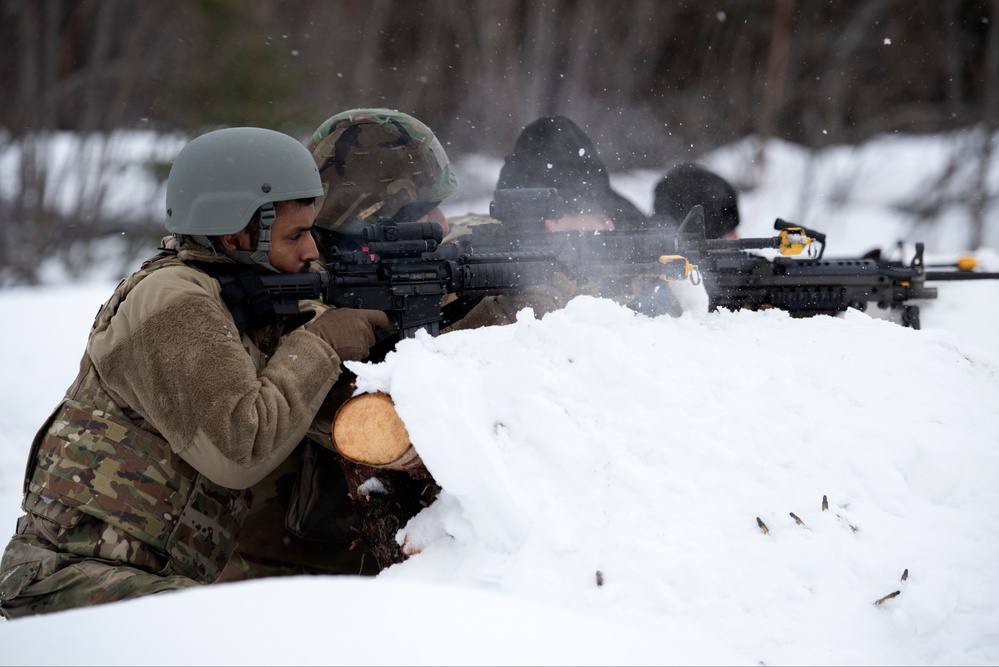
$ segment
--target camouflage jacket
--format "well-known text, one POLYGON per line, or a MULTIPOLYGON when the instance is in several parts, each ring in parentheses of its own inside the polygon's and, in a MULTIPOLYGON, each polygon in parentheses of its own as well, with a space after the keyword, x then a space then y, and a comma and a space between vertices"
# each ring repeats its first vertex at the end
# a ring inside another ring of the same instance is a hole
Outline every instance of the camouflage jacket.
POLYGON ((180 574, 205 583, 216 579, 236 544, 250 498, 246 490, 277 468, 299 444, 339 372, 339 358, 325 341, 302 328, 289 332, 260 330, 240 339, 215 279, 186 262, 220 260, 196 247, 181 247, 177 255, 160 256, 146 262, 139 271, 122 281, 96 317, 76 381, 34 440, 26 474, 24 509, 35 517, 38 534, 57 551, 128 564, 153 573, 180 574))

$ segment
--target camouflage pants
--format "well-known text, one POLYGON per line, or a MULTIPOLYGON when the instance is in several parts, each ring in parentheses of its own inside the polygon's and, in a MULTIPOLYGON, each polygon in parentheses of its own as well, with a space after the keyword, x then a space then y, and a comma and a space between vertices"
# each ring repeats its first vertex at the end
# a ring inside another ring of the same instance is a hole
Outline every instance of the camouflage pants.
POLYGON ((311 575, 341 575, 372 576, 378 573, 377 564, 373 557, 363 553, 358 561, 357 568, 351 571, 337 569, 314 567, 302 564, 284 563, 246 554, 235 552, 223 571, 214 584, 226 583, 268 577, 311 575))
POLYGON ((161 576, 119 563, 70 555, 41 547, 31 535, 15 535, 5 550, 0 567, 0 615, 7 619, 54 612, 100 604, 168 591, 200 586, 198 582, 182 576, 161 576))

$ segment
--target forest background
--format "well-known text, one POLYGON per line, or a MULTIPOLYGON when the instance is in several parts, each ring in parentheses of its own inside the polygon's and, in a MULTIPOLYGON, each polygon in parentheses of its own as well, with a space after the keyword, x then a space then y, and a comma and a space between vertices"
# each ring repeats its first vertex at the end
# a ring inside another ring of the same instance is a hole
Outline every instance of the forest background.
MULTIPOLYGON (((171 158, 186 140, 215 127, 253 125, 278 129, 304 140, 326 117, 350 107, 392 107, 419 117, 437 132, 454 162, 473 155, 503 157, 524 125, 542 115, 565 114, 587 129, 612 173, 635 169, 663 169, 750 136, 761 139, 757 167, 763 165, 765 139, 776 138, 818 151, 833 145, 858 145, 878 135, 953 133, 954 151, 918 197, 896 204, 915 224, 932 224, 942 207, 960 207, 968 219, 970 249, 981 246, 985 217, 999 196, 987 178, 999 147, 999 0, 571 0, 53 0, 0 0, 0 237, 0 286, 42 282, 42 260, 59 260, 73 276, 101 257, 94 249, 113 237, 119 257, 152 248, 162 231, 162 212, 152 206, 115 206, 113 170, 124 169, 120 138, 134 132, 154 133, 163 139, 161 154, 128 157, 162 186, 171 158), (68 153, 55 151, 55 138, 73 136, 68 153), (971 168, 979 178, 955 178, 971 168)), ((494 185, 465 182, 462 191, 473 199, 494 185)), ((754 188, 754 170, 733 178, 742 192, 754 188)), ((849 198, 849 181, 836 196, 849 198)))

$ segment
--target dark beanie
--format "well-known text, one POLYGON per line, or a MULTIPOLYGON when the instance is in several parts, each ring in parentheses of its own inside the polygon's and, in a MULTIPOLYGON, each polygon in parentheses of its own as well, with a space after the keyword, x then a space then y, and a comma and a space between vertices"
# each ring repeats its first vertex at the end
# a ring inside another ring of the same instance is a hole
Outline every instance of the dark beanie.
POLYGON ((700 166, 690 163, 684 163, 670 170, 656 185, 654 201, 654 217, 660 218, 673 225, 680 225, 693 206, 700 204, 704 208, 705 220, 705 234, 707 238, 720 238, 736 229, 740 221, 738 208, 737 193, 733 186, 722 177, 700 166))
POLYGON ((520 188, 556 188, 565 202, 565 209, 568 214, 594 214, 606 216, 620 229, 633 229, 643 227, 647 217, 630 202, 611 188, 607 169, 601 160, 593 143, 581 128, 568 118, 561 116, 550 116, 541 118, 526 126, 518 137, 500 172, 497 189, 520 188))

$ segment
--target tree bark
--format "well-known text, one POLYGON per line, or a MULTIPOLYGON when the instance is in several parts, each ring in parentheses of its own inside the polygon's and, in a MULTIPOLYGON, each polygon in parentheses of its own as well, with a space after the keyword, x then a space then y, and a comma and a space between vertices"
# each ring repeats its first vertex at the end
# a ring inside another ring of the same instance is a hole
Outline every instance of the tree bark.
POLYGON ((359 520, 361 536, 382 570, 406 559, 396 538, 397 533, 421 510, 433 501, 440 489, 429 475, 418 477, 403 472, 373 468, 352 462, 340 457, 353 505, 359 520))

